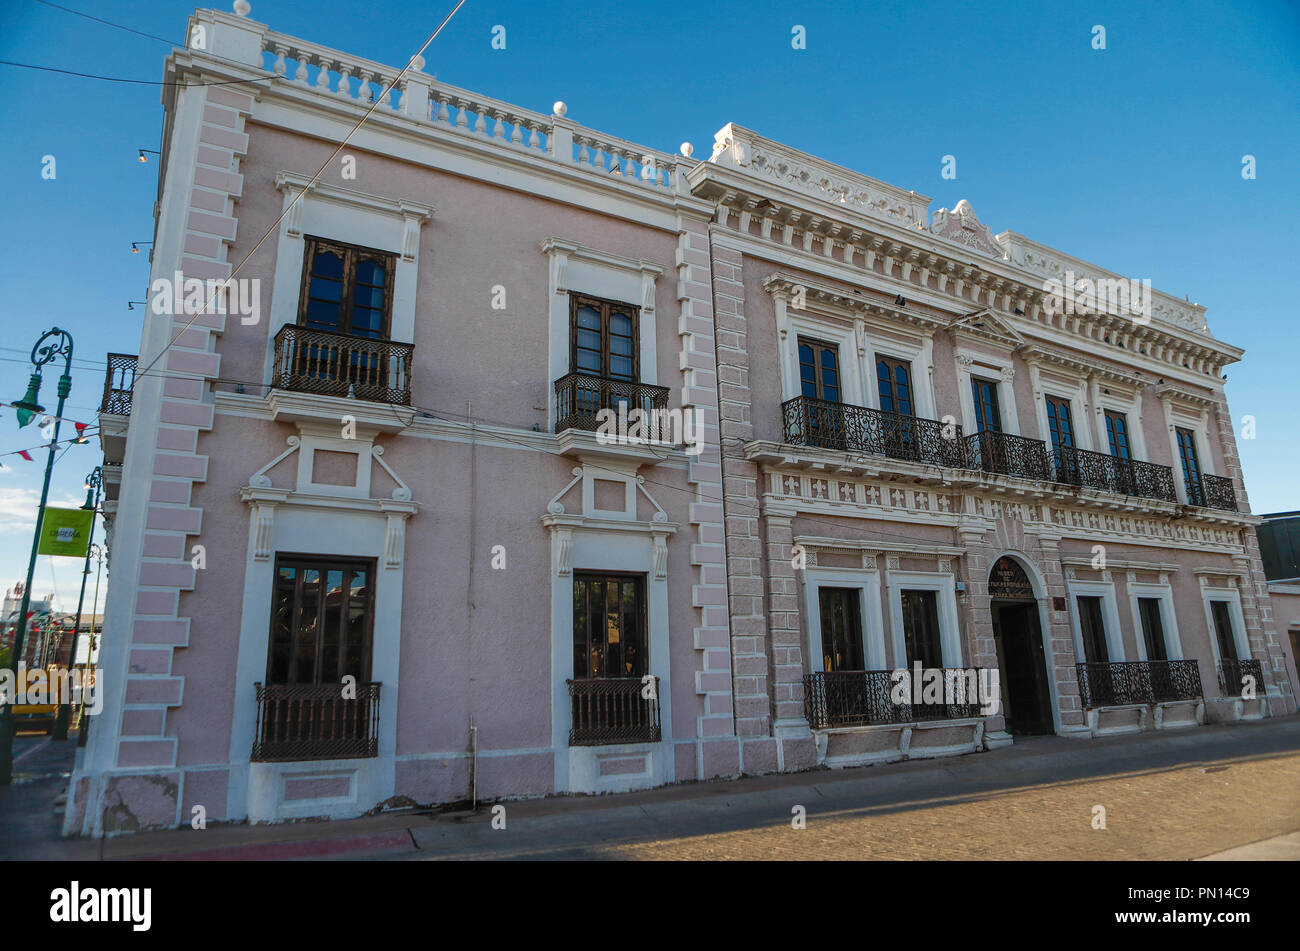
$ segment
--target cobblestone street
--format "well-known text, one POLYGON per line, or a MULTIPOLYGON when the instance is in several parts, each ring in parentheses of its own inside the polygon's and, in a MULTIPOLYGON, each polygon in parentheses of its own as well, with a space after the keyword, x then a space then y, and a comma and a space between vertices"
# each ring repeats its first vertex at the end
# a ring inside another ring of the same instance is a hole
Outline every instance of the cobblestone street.
POLYGON ((507 804, 507 829, 491 830, 486 813, 451 830, 443 822, 411 830, 422 851, 404 857, 688 859, 1082 859, 1193 859, 1300 830, 1300 721, 1292 720, 1088 741, 1051 738, 1022 742, 1009 750, 954 759, 805 775, 795 784, 787 777, 750 780, 707 795, 712 786, 700 786, 694 798, 674 801, 647 793, 644 802, 551 815, 529 815, 539 804, 507 804), (792 809, 801 804, 807 811, 806 829, 792 828, 792 809), (1093 829, 1094 806, 1105 807, 1105 829, 1093 829))
POLYGON ((0 858, 94 859, 607 859, 634 860, 978 859, 1187 860, 1233 850, 1232 858, 1293 858, 1300 854, 1294 834, 1300 831, 1300 716, 1280 719, 1091 740, 1048 737, 1020 741, 1010 748, 982 754, 845 770, 822 770, 671 787, 607 797, 560 797, 504 803, 506 828, 494 829, 492 804, 481 804, 477 813, 405 811, 347 821, 262 825, 211 823, 206 829, 151 832, 100 840, 60 838, 55 800, 65 787, 73 746, 25 736, 19 745, 20 773, 14 785, 0 790, 0 858), (805 828, 791 826, 796 805, 806 810, 805 828), (1093 829, 1095 806, 1105 808, 1105 829, 1093 829))

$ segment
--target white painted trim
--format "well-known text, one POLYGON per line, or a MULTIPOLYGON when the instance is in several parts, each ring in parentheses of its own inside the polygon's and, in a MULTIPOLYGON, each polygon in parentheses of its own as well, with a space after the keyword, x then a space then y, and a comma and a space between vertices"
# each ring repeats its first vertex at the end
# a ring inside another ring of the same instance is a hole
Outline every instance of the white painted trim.
MULTIPOLYGON (((570 291, 624 303, 638 308, 639 379, 643 384, 658 385, 656 298, 656 282, 663 272, 662 267, 646 259, 634 259, 588 247, 559 237, 550 237, 541 242, 540 249, 548 258, 549 315, 548 352, 549 381, 557 380, 574 371, 571 365, 570 291)), ((555 401, 548 395, 548 429, 555 429, 555 401)))
MULTIPOLYGON (((388 559, 389 532, 388 517, 381 513, 341 509, 332 511, 326 520, 312 507, 278 504, 271 523, 270 558, 258 558, 259 505, 250 506, 248 542, 245 562, 229 753, 228 818, 241 819, 273 802, 262 781, 273 781, 261 764, 250 764, 257 714, 254 684, 266 680, 276 553, 308 553, 374 559, 374 608, 371 671, 372 681, 381 683, 380 702, 379 755, 365 770, 365 788, 375 801, 358 803, 363 811, 394 795, 396 742, 405 557, 394 566, 388 559)), ((298 814, 292 808, 276 818, 294 818, 298 814)))
POLYGON ((803 571, 804 603, 807 637, 807 672, 822 671, 823 659, 819 595, 820 587, 853 588, 859 590, 859 605, 865 667, 869 670, 887 670, 885 631, 881 595, 881 576, 878 570, 865 569, 808 567, 803 571))
POLYGON ((891 629, 895 667, 907 667, 901 600, 902 589, 936 592, 942 658, 944 667, 964 667, 961 629, 956 598, 955 575, 951 573, 901 571, 889 569, 888 577, 891 629))
POLYGON ((1013 360, 959 347, 956 352, 959 394, 963 415, 963 432, 968 435, 976 432, 972 379, 976 377, 996 382, 1002 431, 1012 435, 1020 435, 1019 413, 1016 407, 1014 381, 1015 370, 1013 360), (994 373, 987 372, 990 366, 998 371, 994 373), (974 362, 982 363, 980 367, 973 367, 974 362))
POLYGON ((1203 607, 1216 673, 1220 668, 1222 659, 1218 643, 1218 638, 1211 607, 1212 602, 1219 601, 1228 603, 1234 643, 1240 660, 1252 658, 1244 617, 1241 605, 1240 592, 1237 588, 1218 588, 1202 586, 1203 607))
POLYGON ((1084 653, 1077 597, 1082 596, 1096 596, 1102 598, 1102 613, 1104 632, 1110 662, 1122 662, 1126 660, 1114 584, 1112 580, 1096 581, 1084 581, 1076 579, 1067 579, 1068 605, 1075 645, 1075 651, 1078 662, 1091 662, 1084 653))
POLYGON ((1160 602, 1160 614, 1168 660, 1182 660, 1184 656, 1178 627, 1172 586, 1168 583, 1146 583, 1130 581, 1127 585, 1138 659, 1144 661, 1148 660, 1144 634, 1138 602, 1140 598, 1154 598, 1160 602))
POLYGON ((863 364, 853 326, 821 318, 807 310, 792 314, 787 306, 786 311, 784 340, 779 343, 782 349, 782 379, 783 401, 802 395, 799 370, 798 339, 802 337, 837 346, 841 403, 859 406, 870 406, 863 391, 863 364))
POLYGON ((275 178, 277 188, 283 192, 282 219, 279 228, 264 366, 264 379, 272 379, 275 334, 283 327, 297 322, 305 256, 305 237, 309 235, 395 254, 393 297, 389 328, 389 340, 415 343, 415 318, 421 227, 433 215, 433 207, 409 200, 383 198, 340 186, 316 184, 309 192, 302 191, 308 178, 283 170, 275 178))

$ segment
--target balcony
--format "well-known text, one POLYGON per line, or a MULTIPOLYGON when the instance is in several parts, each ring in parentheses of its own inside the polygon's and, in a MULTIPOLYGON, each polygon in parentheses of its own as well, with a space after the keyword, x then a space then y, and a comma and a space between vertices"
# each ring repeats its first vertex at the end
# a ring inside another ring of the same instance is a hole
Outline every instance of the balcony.
POLYGON ((1196 477, 1185 477, 1184 484, 1187 492, 1188 504, 1198 506, 1236 512, 1237 506, 1233 484, 1230 478, 1206 474, 1196 477))
POLYGON ((995 431, 983 430, 965 438, 968 466, 982 471, 1025 478, 1043 482, 1052 482, 1052 472, 1046 445, 1043 441, 995 431))
POLYGON ((555 381, 554 386, 556 401, 555 432, 559 433, 572 429, 595 432, 603 422, 598 415, 605 410, 616 412, 625 406, 628 413, 635 409, 648 413, 667 410, 669 388, 578 373, 571 373, 555 381))
POLYGON ((1203 692, 1198 662, 1194 660, 1081 663, 1076 665, 1081 701, 1085 708, 1159 703, 1203 699, 1203 692))
POLYGON ((344 397, 403 406, 410 405, 413 345, 309 329, 294 325, 286 325, 276 334, 271 386, 283 390, 344 397))
POLYGON ((783 403, 784 442, 791 444, 826 449, 873 454, 895 459, 955 468, 965 467, 965 446, 962 441, 960 425, 947 426, 937 421, 808 397, 800 396, 783 403))
POLYGON ((356 699, 344 699, 342 684, 306 685, 260 684, 256 686, 257 717, 255 738, 250 759, 254 762, 305 761, 377 757, 378 737, 380 683, 356 684, 356 699))
POLYGON ((1246 685, 1246 677, 1252 678, 1256 696, 1262 696, 1264 689, 1261 660, 1256 659, 1223 659, 1220 664, 1220 683, 1225 697, 1240 697, 1246 685))
POLYGON ((803 676, 805 714, 812 729, 826 729, 877 724, 900 724, 934 720, 957 719, 981 716, 977 693, 971 693, 972 674, 977 691, 978 668, 943 669, 945 696, 959 702, 930 704, 898 704, 893 701, 894 672, 889 670, 816 672, 803 676))
POLYGON ((567 681, 571 701, 572 715, 569 746, 595 746, 659 742, 661 738, 658 678, 653 678, 653 692, 649 700, 644 697, 645 688, 651 683, 638 677, 625 678, 596 678, 567 681))
POLYGON ((130 416, 133 390, 138 359, 136 355, 109 353, 107 357, 107 367, 102 400, 99 410, 100 414, 120 416, 130 416))
POLYGON ((1177 502, 1173 472, 1170 467, 1069 447, 1056 447, 1050 450, 1054 479, 1058 483, 1096 489, 1126 495, 1172 502, 1177 502))

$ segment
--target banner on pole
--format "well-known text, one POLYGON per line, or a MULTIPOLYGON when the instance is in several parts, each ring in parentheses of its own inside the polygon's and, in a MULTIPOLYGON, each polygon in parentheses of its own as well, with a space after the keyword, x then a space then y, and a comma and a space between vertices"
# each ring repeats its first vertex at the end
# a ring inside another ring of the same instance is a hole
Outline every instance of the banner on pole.
POLYGON ((47 507, 41 526, 38 553, 47 555, 86 558, 95 513, 90 510, 47 507))

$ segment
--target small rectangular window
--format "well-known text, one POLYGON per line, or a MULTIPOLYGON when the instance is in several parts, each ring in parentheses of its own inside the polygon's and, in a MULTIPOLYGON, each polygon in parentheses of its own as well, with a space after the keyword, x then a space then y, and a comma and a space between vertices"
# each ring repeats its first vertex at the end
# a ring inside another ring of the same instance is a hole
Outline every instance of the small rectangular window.
POLYGON ((1231 616, 1228 602, 1217 600, 1211 602, 1211 611, 1215 627, 1215 632, 1221 660, 1234 661, 1238 659, 1238 655, 1231 616))
POLYGON ((1104 414, 1107 437, 1110 455, 1122 459, 1130 459, 1131 455, 1128 429, 1125 415, 1115 411, 1107 410, 1104 414))
POLYGON ((1190 430, 1178 427, 1175 431, 1180 461, 1183 470, 1185 486, 1189 504, 1201 506, 1205 505, 1205 498, 1194 434, 1190 430))
POLYGON ((1088 663, 1108 663, 1109 659, 1102 608, 1102 598, 1098 596, 1078 596, 1077 602, 1084 652, 1084 661, 1088 663))
POLYGON ((980 378, 972 378, 972 385, 976 428, 977 432, 987 431, 998 432, 1002 431, 1002 425, 998 395, 998 385, 996 381, 980 378))
POLYGON ((390 331, 395 254, 308 236, 305 241, 303 285, 300 297, 298 324, 308 329, 381 340, 387 340, 390 331))
POLYGON ((1164 661, 1168 659, 1161 613, 1161 601, 1157 598, 1138 598, 1138 605, 1141 624, 1148 661, 1164 661))
POLYGON ((574 578, 574 679, 607 678, 640 678, 649 672, 648 642, 643 575, 611 574, 576 572, 574 578))
POLYGON ((801 337, 798 342, 801 390, 803 396, 834 402, 841 402, 841 388, 838 364, 838 351, 835 346, 801 337))
POLYGON ((1046 402, 1050 439, 1053 448, 1072 448, 1074 444, 1070 402, 1064 399, 1052 396, 1046 396, 1046 402))
POLYGON ((640 382, 639 352, 639 308, 626 303, 571 293, 571 372, 626 382, 640 382))
POLYGON ((937 606, 937 592, 930 590, 904 590, 900 592, 907 664, 910 669, 918 660, 924 668, 941 668, 943 664, 937 606))
POLYGON ((823 671, 860 671, 864 669, 859 590, 851 588, 820 587, 818 591, 823 660, 823 671))

